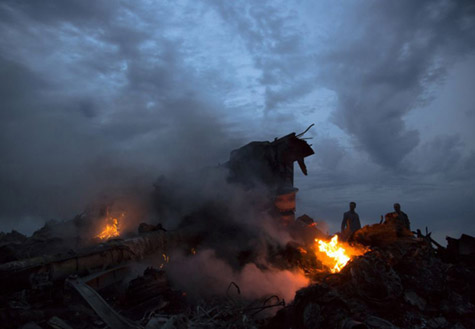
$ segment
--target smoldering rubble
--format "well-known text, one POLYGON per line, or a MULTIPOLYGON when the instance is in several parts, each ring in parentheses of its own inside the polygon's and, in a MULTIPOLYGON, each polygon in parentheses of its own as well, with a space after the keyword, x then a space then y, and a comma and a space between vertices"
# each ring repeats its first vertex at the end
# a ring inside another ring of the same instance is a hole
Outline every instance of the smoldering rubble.
POLYGON ((357 232, 356 240, 371 245, 371 251, 350 261, 340 273, 325 276, 309 286, 298 291, 292 304, 282 310, 268 323, 267 328, 445 328, 472 328, 475 324, 475 238, 464 234, 460 239, 448 238, 448 247, 436 246, 430 236, 417 232, 415 237, 411 235, 405 236, 397 235, 389 225, 376 224, 364 227, 357 232))
POLYGON ((447 249, 432 239, 429 232, 409 232, 393 222, 365 226, 354 234, 351 242, 338 242, 337 248, 347 252, 348 258, 335 270, 316 242, 338 241, 322 231, 310 216, 295 217, 297 187, 293 183, 295 161, 303 173, 307 173, 304 159, 314 152, 302 137, 304 133, 293 133, 269 142, 252 142, 232 152, 228 162, 215 168, 208 168, 176 179, 162 176, 154 183, 144 212, 115 201, 91 207, 71 220, 51 220, 29 237, 15 231, 0 234, 0 324, 6 328, 326 328, 449 328, 459 329, 475 327, 475 239, 467 234, 458 239, 448 238, 447 249))

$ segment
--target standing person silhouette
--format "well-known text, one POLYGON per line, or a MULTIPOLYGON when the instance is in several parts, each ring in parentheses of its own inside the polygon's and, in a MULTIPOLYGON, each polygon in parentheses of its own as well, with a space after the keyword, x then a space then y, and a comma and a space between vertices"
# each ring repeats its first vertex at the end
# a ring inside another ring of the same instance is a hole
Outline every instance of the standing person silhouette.
POLYGON ((393 206, 395 211, 386 215, 387 217, 392 218, 396 220, 406 228, 409 230, 410 230, 410 222, 408 218, 407 214, 402 211, 401 212, 401 207, 399 203, 395 203, 393 206))
POLYGON ((344 213, 343 219, 341 225, 341 239, 345 241, 349 240, 353 233, 359 229, 361 228, 361 226, 359 216, 355 211, 356 205, 356 203, 352 201, 349 205, 350 210, 344 213))

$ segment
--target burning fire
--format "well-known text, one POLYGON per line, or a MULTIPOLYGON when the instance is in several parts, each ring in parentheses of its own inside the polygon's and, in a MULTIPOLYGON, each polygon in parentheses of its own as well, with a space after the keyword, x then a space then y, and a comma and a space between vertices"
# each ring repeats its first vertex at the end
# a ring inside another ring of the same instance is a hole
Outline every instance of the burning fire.
POLYGON ((318 257, 321 255, 317 255, 317 257, 324 265, 329 267, 331 272, 334 273, 340 272, 343 268, 350 260, 352 256, 356 256, 364 254, 367 250, 363 248, 359 249, 350 247, 350 246, 345 247, 342 243, 338 242, 338 236, 336 235, 328 242, 318 239, 314 239, 318 245, 318 249, 320 253, 324 255, 324 257, 318 257))
POLYGON ((164 253, 162 253, 163 261, 164 262, 160 264, 159 269, 163 269, 170 260, 170 257, 164 253))
POLYGON ((100 238, 102 240, 109 239, 114 237, 118 237, 120 235, 119 228, 119 223, 117 218, 109 217, 106 220, 106 224, 104 228, 96 237, 100 238))

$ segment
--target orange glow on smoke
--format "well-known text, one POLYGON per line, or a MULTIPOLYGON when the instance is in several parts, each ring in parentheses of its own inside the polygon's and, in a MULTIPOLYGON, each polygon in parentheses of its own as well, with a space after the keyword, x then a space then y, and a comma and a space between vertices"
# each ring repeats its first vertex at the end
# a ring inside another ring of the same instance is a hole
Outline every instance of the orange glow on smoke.
POLYGON ((106 220, 106 224, 102 231, 97 235, 95 236, 103 240, 104 240, 112 238, 117 237, 120 235, 119 228, 119 223, 117 218, 108 217, 106 220))
POLYGON ((318 250, 316 253, 317 258, 326 266, 329 267, 331 272, 334 273, 340 272, 344 267, 351 259, 352 257, 364 254, 367 250, 363 248, 359 249, 353 248, 338 241, 338 237, 336 234, 330 241, 326 241, 318 239, 315 239, 316 244, 318 244, 318 250))

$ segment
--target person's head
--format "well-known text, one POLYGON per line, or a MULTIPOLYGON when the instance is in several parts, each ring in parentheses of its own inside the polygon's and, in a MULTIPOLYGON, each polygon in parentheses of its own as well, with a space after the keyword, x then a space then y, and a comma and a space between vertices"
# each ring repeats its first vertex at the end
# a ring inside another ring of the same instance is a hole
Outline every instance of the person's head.
POLYGON ((399 203, 395 203, 394 206, 394 210, 399 213, 400 211, 400 204, 399 203))
POLYGON ((350 210, 353 211, 356 207, 356 203, 352 201, 352 202, 349 203, 350 210))

